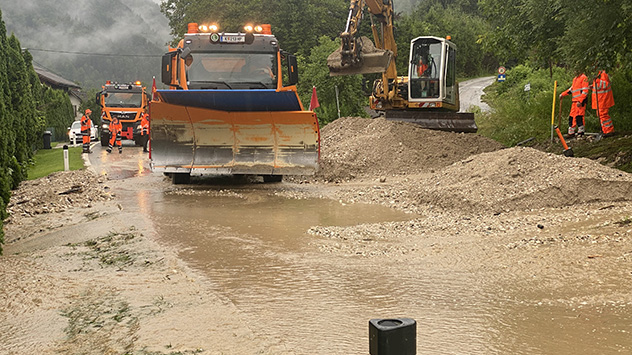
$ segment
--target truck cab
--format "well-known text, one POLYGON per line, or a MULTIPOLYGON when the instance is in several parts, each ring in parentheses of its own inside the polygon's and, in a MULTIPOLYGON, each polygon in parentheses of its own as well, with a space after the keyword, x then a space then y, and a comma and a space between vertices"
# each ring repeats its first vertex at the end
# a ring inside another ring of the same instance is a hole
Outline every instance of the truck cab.
POLYGON ((136 145, 141 145, 142 141, 139 129, 138 128, 143 114, 147 111, 148 107, 149 98, 145 91, 145 87, 138 81, 131 83, 114 83, 107 81, 100 92, 96 96, 96 102, 102 109, 101 126, 100 128, 101 146, 107 146, 110 138, 109 125, 114 117, 118 118, 122 125, 122 139, 133 140, 136 145))
POLYGON ((236 33, 214 32, 211 27, 201 33, 197 28, 197 24, 191 24, 189 31, 179 45, 163 57, 162 74, 162 82, 172 89, 187 90, 253 90, 270 89, 275 90, 283 87, 281 68, 281 58, 287 59, 288 86, 295 85, 298 81, 298 75, 296 57, 280 50, 276 37, 272 35, 269 25, 258 26, 244 33, 236 33))

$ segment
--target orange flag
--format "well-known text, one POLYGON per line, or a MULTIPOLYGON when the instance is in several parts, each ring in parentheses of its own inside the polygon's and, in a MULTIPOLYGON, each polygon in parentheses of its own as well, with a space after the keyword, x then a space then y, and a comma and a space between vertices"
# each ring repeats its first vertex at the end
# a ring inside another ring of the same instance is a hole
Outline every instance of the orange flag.
POLYGON ((313 89, 310 103, 309 110, 309 111, 313 111, 316 108, 320 106, 318 100, 315 86, 313 86, 313 89))

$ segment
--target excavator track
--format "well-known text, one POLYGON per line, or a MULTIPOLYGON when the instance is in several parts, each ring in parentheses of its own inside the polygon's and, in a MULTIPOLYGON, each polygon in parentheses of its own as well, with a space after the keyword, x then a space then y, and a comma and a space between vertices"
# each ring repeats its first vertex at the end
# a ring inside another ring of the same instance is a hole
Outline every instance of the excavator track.
POLYGON ((477 133, 477 127, 475 121, 474 113, 459 112, 441 111, 401 110, 385 110, 386 119, 392 121, 397 121, 408 122, 416 124, 423 128, 436 130, 472 133, 477 133))

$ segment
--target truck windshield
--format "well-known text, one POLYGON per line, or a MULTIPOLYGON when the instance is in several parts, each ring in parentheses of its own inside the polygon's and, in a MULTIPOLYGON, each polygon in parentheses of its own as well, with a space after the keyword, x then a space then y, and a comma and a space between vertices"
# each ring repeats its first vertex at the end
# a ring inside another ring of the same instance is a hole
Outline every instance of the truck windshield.
POLYGON ((187 85, 192 89, 275 89, 277 80, 276 57, 273 53, 237 53, 233 52, 217 53, 209 53, 195 52, 185 59, 187 77, 187 85))
POLYGON ((121 107, 134 108, 142 106, 142 92, 107 92, 107 95, 105 95, 105 103, 104 101, 106 107, 121 107))

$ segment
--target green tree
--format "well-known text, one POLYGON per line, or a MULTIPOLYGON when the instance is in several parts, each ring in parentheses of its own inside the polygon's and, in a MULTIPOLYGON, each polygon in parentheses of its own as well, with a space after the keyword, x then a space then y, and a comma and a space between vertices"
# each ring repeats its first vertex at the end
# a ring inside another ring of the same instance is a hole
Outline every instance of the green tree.
POLYGON ((332 38, 338 36, 343 29, 346 19, 348 3, 336 0, 311 1, 307 0, 278 0, 273 2, 260 0, 236 1, 208 0, 167 0, 161 4, 161 10, 169 20, 174 38, 173 44, 177 43, 186 31, 188 23, 217 23, 222 31, 232 32, 243 31, 243 25, 250 23, 267 23, 271 24, 273 32, 278 39, 283 49, 289 52, 304 55, 308 55, 311 48, 317 45, 319 36, 326 35, 332 38))
POLYGON ((46 120, 45 125, 47 129, 52 129, 54 132, 54 140, 61 141, 68 139, 66 135, 68 127, 73 123, 75 115, 73 107, 68 96, 65 92, 47 87, 44 92, 44 109, 46 120))
POLYGON ((339 93, 338 98, 341 116, 366 116, 362 108, 369 104, 362 90, 363 79, 361 75, 339 76, 331 77, 325 60, 329 54, 339 48, 340 44, 339 40, 332 40, 326 36, 320 36, 318 45, 312 49, 308 57, 299 57, 299 71, 301 78, 300 84, 298 87, 299 95, 306 109, 309 105, 313 87, 316 87, 320 107, 314 110, 318 116, 321 126, 326 124, 338 118, 338 111, 336 103, 336 86, 339 93))
POLYGON ((20 44, 16 37, 13 34, 8 40, 7 54, 9 58, 7 70, 7 74, 9 85, 10 103, 14 116, 11 135, 12 140, 9 149, 13 157, 10 164, 11 170, 11 188, 15 189, 26 176, 27 163, 32 156, 35 142, 29 142, 28 137, 33 137, 33 130, 40 127, 34 127, 37 121, 35 111, 35 104, 32 91, 30 85, 29 75, 20 44))
POLYGON ((86 109, 90 109, 92 111, 91 118, 94 124, 98 126, 101 124, 101 119, 102 111, 101 106, 97 104, 95 99, 98 92, 102 91, 94 88, 87 91, 86 95, 88 99, 83 101, 80 106, 80 111, 84 113, 86 109))
POLYGON ((480 41, 486 49, 494 52, 505 64, 533 62, 537 68, 549 68, 551 76, 553 67, 557 62, 558 55, 556 50, 560 39, 564 32, 564 24, 559 3, 555 1, 545 0, 480 0, 479 5, 486 19, 491 25, 493 30, 482 35, 480 41))
POLYGON ((588 2, 565 0, 558 0, 561 6, 561 13, 565 21, 565 31, 559 42, 559 51, 565 63, 574 69, 588 73, 596 74, 597 70, 602 69, 609 71, 613 68, 620 66, 627 71, 632 70, 632 3, 628 0, 598 0, 588 2))
MULTIPOLYGON (((410 41, 415 38, 421 36, 451 37, 453 42, 457 45, 458 52, 457 59, 457 71, 459 76, 473 76, 490 73, 497 65, 497 61, 490 52, 485 50, 477 39, 490 30, 488 25, 481 17, 467 13, 462 9, 461 5, 453 4, 446 7, 438 2, 420 3, 420 5, 409 15, 405 15, 396 23, 397 27, 396 37, 399 55, 397 59, 398 74, 406 76, 408 64, 408 55, 410 47, 410 41)), ((462 5, 469 9, 469 4, 462 5)))
MULTIPOLYGON (((13 114, 10 108, 10 97, 7 68, 8 59, 6 30, 1 11, 0 12, 0 227, 2 227, 3 223, 7 216, 6 207, 10 199, 10 164, 12 157, 10 153, 11 132, 13 123, 13 114)), ((4 240, 4 233, 2 228, 0 228, 0 254, 2 251, 1 245, 4 240)))
POLYGON ((32 94, 34 106, 34 116, 29 116, 29 117, 26 141, 30 143, 31 147, 31 151, 41 147, 39 143, 42 143, 41 134, 44 128, 45 122, 44 112, 39 108, 43 103, 43 93, 45 88, 41 83, 37 74, 32 65, 33 57, 28 51, 24 51, 23 54, 28 76, 27 80, 28 80, 32 94))

